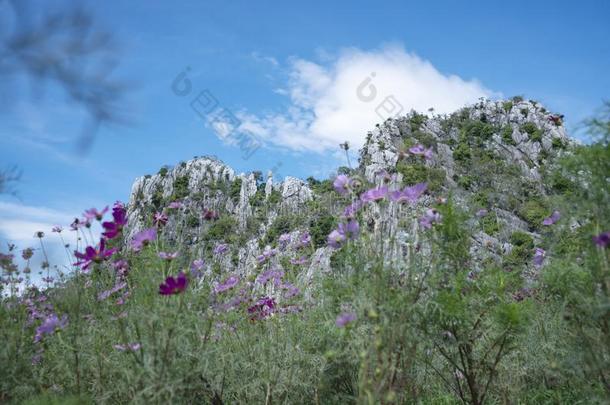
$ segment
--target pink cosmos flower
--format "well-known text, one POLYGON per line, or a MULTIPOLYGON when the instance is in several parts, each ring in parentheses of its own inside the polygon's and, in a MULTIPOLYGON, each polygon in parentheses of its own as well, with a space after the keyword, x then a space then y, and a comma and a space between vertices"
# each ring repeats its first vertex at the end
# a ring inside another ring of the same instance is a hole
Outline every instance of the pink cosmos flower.
POLYGON ((153 222, 156 226, 160 227, 164 225, 168 222, 168 216, 163 212, 156 212, 153 216, 153 222))
POLYGON ((167 208, 172 209, 179 209, 183 207, 184 205, 182 202, 178 201, 172 201, 167 207, 167 208))
POLYGON ((426 149, 423 145, 419 144, 418 144, 408 149, 411 154, 418 155, 423 157, 427 160, 431 160, 433 153, 432 148, 430 148, 426 149))
POLYGON ((309 246, 311 243, 311 237, 308 231, 304 231, 300 236, 299 242, 297 246, 297 248, 303 248, 309 246))
POLYGON ((235 287, 239 282, 239 278, 236 276, 230 276, 223 282, 218 284, 214 289, 214 291, 216 294, 224 292, 229 290, 235 287))
POLYGON ((481 209, 477 211, 475 215, 479 218, 482 218, 488 215, 488 210, 486 209, 481 209))
POLYGON ((137 351, 141 348, 141 344, 139 343, 130 343, 126 344, 117 344, 112 346, 117 350, 122 352, 127 351, 137 351))
POLYGON ((164 295, 170 295, 182 293, 188 285, 188 280, 186 276, 183 272, 180 272, 176 278, 170 277, 172 276, 166 278, 165 282, 159 285, 159 294, 164 295))
POLYGON ((47 334, 48 335, 52 334, 58 329, 64 329, 68 322, 67 316, 63 315, 61 319, 55 314, 52 314, 46 317, 41 325, 37 327, 34 339, 34 342, 37 343, 42 339, 43 335, 47 334))
POLYGON ((291 236, 289 233, 285 233, 281 235, 280 235, 278 239, 278 241, 281 247, 283 247, 283 248, 291 242, 291 236))
POLYGON ((92 208, 84 212, 84 217, 89 220, 94 220, 101 221, 105 213, 109 211, 109 207, 107 206, 100 211, 99 212, 96 208, 92 208))
POLYGON ((216 211, 208 209, 204 209, 202 216, 204 220, 211 221, 211 220, 215 220, 219 218, 219 215, 216 211))
POLYGON ((343 174, 341 174, 336 177, 333 183, 333 186, 336 192, 342 195, 344 195, 348 193, 349 189, 350 181, 349 177, 343 174))
POLYGON ((229 247, 228 244, 226 244, 220 243, 222 244, 217 244, 213 250, 214 255, 221 255, 228 251, 229 247))
POLYGON ((105 249, 105 239, 102 238, 97 248, 90 246, 86 247, 85 251, 86 252, 82 253, 75 251, 74 254, 79 260, 78 262, 73 265, 77 266, 81 266, 82 270, 87 270, 92 263, 100 263, 102 262, 114 254, 118 250, 114 248, 112 249, 105 249))
POLYGON ((357 212, 361 209, 363 204, 361 200, 356 200, 351 204, 344 209, 343 216, 348 219, 351 219, 355 218, 357 212))
POLYGON ((273 249, 268 246, 267 246, 261 255, 257 256, 257 261, 261 264, 265 262, 276 255, 277 253, 277 249, 273 249))
POLYGON ((178 257, 179 253, 177 251, 172 253, 163 252, 159 252, 158 255, 161 259, 165 260, 170 261, 178 257))
POLYGON ((593 242, 598 246, 602 248, 607 248, 610 243, 610 231, 605 231, 607 232, 603 232, 596 236, 593 236, 593 242))
POLYGON ((356 314, 352 312, 343 312, 337 316, 336 321, 335 323, 337 327, 341 328, 345 327, 356 320, 357 318, 356 314))
POLYGON ((556 210, 555 210, 550 217, 544 219, 542 223, 543 225, 548 226, 555 224, 560 218, 560 212, 556 210))
POLYGON ((280 283, 283 276, 284 276, 284 272, 277 270, 276 270, 271 269, 264 272, 259 275, 256 281, 261 284, 263 285, 267 284, 270 280, 273 280, 274 284, 276 284, 280 283))
POLYGON ((427 183, 420 183, 413 186, 406 187, 401 191, 395 191, 390 194, 390 200, 401 203, 404 202, 415 203, 422 194, 426 191, 427 187, 427 183))
POLYGON ((98 301, 102 301, 105 300, 115 293, 118 292, 127 287, 127 283, 125 282, 120 282, 110 289, 102 292, 97 297, 98 301))
POLYGON ((248 308, 248 313, 252 314, 251 320, 260 320, 265 318, 269 316, 275 312, 276 304, 275 299, 268 297, 264 297, 259 299, 255 304, 248 308))
POLYGON ((539 248, 535 248, 535 253, 533 257, 533 262, 536 267, 540 267, 542 264, 546 255, 546 253, 543 249, 539 248))
POLYGON ((112 211, 113 221, 111 222, 103 222, 102 227, 106 230, 102 235, 109 239, 112 239, 118 236, 122 231, 122 230, 127 223, 127 215, 126 210, 123 205, 117 202, 114 206, 112 211))
POLYGON ((299 258, 292 258, 290 259, 290 263, 293 265, 302 265, 307 263, 308 261, 307 257, 306 256, 302 256, 299 258))
POLYGON ((421 226, 426 229, 430 229, 434 223, 438 223, 441 221, 442 217, 440 213, 436 210, 431 208, 432 209, 427 209, 423 217, 420 218, 419 222, 420 226, 421 226))
POLYGON ((190 267, 191 275, 192 277, 197 278, 202 276, 202 272, 201 271, 205 266, 205 261, 202 259, 197 259, 192 262, 192 263, 190 267))
POLYGON ((388 189, 385 185, 383 187, 371 189, 363 193, 360 197, 361 201, 365 203, 380 200, 386 197, 388 193, 388 189))
POLYGON ((155 240, 157 236, 157 231, 154 227, 142 231, 136 234, 133 238, 131 242, 131 246, 133 250, 137 252, 139 251, 150 242, 155 240))

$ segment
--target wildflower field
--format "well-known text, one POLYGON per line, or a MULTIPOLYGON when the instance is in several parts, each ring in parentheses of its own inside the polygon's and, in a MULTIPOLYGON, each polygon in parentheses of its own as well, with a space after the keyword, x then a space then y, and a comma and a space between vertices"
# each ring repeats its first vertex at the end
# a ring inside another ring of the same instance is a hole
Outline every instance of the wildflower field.
MULTIPOLYGON (((479 228, 493 234, 497 219, 493 204, 458 205, 452 187, 433 187, 432 170, 416 182, 397 185, 395 173, 379 173, 378 182, 368 182, 356 168, 318 184, 339 201, 329 220, 319 218, 282 228, 263 242, 248 275, 226 270, 225 264, 241 244, 226 231, 204 240, 201 250, 189 249, 166 233, 168 222, 185 217, 187 197, 162 202, 145 219, 146 226, 131 232, 128 205, 118 202, 101 210, 89 209, 76 221, 37 233, 33 247, 11 246, 0 255, 2 274, 0 313, 0 402, 34 404, 128 403, 191 404, 601 404, 610 402, 610 243, 609 192, 610 158, 608 121, 596 122, 601 134, 593 144, 577 146, 557 160, 555 169, 570 181, 564 190, 544 198, 546 211, 535 217, 522 210, 539 238, 524 232, 512 232, 511 249, 499 258, 475 263, 471 247, 479 228), (30 267, 15 264, 19 256, 27 264, 33 255, 45 255, 45 232, 61 235, 71 267, 60 274, 49 262, 43 264, 41 284, 33 286, 30 267), (394 261, 393 248, 401 229, 419 234, 405 261, 394 261), (304 274, 321 246, 331 252, 329 273, 304 274), (400 205, 415 208, 415 230, 400 217, 400 205), (371 221, 371 211, 379 218, 394 218, 397 222, 371 221), (432 203, 421 206, 423 197, 432 203)), ((404 151, 413 161, 426 163, 437 151, 418 142, 404 151)), ((226 213, 206 210, 199 219, 207 224, 223 224, 226 213)))

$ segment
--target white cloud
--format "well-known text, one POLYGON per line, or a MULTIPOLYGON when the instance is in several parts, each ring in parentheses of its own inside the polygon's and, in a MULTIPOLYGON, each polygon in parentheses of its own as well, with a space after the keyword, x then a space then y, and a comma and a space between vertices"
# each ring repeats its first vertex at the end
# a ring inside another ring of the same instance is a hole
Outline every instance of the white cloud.
POLYGON ((422 113, 433 107, 437 113, 449 113, 482 97, 491 97, 497 95, 475 80, 466 80, 454 75, 446 75, 440 72, 429 62, 412 53, 405 52, 404 47, 393 45, 370 51, 351 48, 341 51, 338 56, 329 62, 322 64, 302 59, 291 59, 289 66, 289 79, 285 88, 274 91, 289 98, 289 106, 283 111, 258 115, 244 110, 236 114, 241 121, 239 130, 250 132, 271 144, 293 150, 322 152, 336 148, 339 143, 347 140, 357 148, 363 144, 366 133, 377 123, 397 113, 404 114, 413 109, 422 113))
MULTIPOLYGON (((40 283, 40 274, 41 264, 46 259, 41 249, 39 240, 35 236, 35 232, 42 231, 45 235, 43 239, 48 260, 51 266, 57 266, 65 270, 69 268, 72 261, 68 256, 63 243, 70 243, 70 252, 76 247, 76 234, 67 229, 74 218, 74 214, 38 206, 32 206, 4 201, 0 201, 0 252, 7 253, 6 248, 8 243, 16 244, 16 262, 20 268, 25 268, 25 263, 20 256, 22 250, 30 247, 34 249, 34 256, 30 263, 32 270, 32 281, 36 284, 40 283), (57 233, 52 233, 51 229, 56 225, 63 225, 63 242, 57 233)), ((55 271, 51 270, 51 275, 55 276, 55 271)), ((94 238, 99 233, 94 232, 94 238)))

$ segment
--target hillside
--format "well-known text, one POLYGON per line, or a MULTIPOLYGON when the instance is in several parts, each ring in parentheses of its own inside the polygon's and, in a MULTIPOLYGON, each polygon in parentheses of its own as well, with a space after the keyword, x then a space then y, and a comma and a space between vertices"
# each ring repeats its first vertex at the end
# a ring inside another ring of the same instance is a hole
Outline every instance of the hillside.
MULTIPOLYGON (((609 224, 610 113, 587 123, 593 142, 583 146, 566 135, 561 116, 547 111, 541 104, 518 97, 506 101, 482 101, 448 115, 412 113, 380 123, 368 133, 356 167, 342 166, 328 179, 275 178, 258 172, 239 174, 214 157, 199 157, 136 179, 128 203, 116 202, 111 209, 88 210, 70 226, 79 239, 75 251, 66 244, 66 253, 74 262, 70 276, 51 280, 51 266, 46 264, 46 288, 31 286, 19 294, 16 286, 32 272, 15 264, 16 247, 0 255, 2 273, 0 316, 0 402, 38 404, 124 403, 289 404, 502 404, 607 403, 610 397, 610 305, 609 224)), ((21 254, 28 264, 34 252, 26 249, 21 254)), ((36 235, 44 252, 44 233, 36 235)))

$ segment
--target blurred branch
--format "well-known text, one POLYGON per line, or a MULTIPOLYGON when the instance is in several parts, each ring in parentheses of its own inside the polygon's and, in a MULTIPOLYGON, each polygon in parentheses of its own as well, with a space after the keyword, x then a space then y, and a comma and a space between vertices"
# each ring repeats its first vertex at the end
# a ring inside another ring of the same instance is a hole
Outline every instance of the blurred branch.
POLYGON ((88 116, 78 143, 81 150, 85 150, 91 145, 97 131, 101 126, 109 124, 125 124, 127 120, 123 113, 122 99, 127 88, 126 84, 112 78, 112 74, 118 62, 118 51, 111 34, 105 31, 96 29, 94 17, 82 9, 68 10, 53 14, 45 15, 33 20, 27 9, 27 1, 19 0, 0 1, 0 5, 10 5, 4 9, 12 12, 14 29, 5 35, 0 34, 0 75, 11 75, 22 74, 33 79, 40 89, 44 82, 53 82, 65 91, 71 101, 83 108, 88 116))
POLYGON ((17 182, 21 177, 21 171, 16 167, 12 167, 5 170, 0 171, 0 194, 10 194, 15 195, 17 191, 13 188, 13 184, 17 182))

